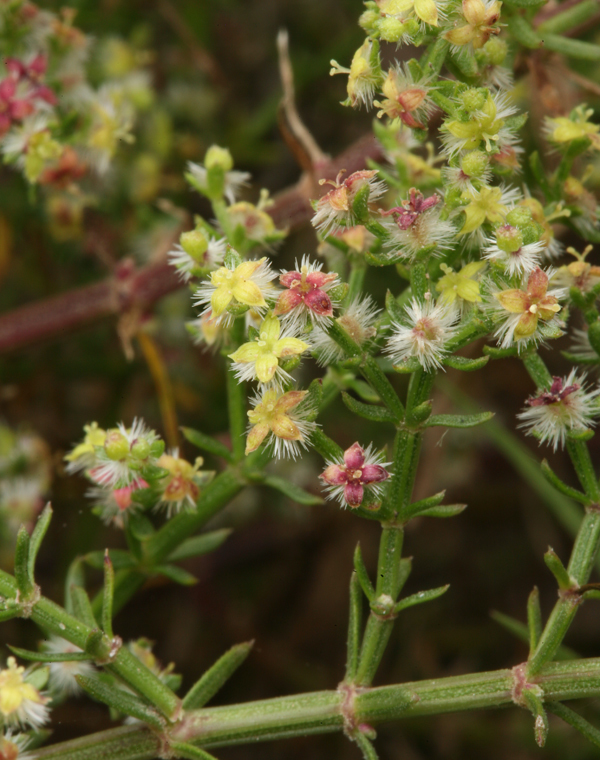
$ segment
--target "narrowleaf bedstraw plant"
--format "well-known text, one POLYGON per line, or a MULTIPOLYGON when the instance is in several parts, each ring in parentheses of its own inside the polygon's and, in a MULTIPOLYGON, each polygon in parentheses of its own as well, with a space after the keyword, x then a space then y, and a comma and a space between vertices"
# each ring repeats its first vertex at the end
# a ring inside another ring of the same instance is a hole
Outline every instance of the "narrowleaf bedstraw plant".
MULTIPOLYGON (((25 618, 38 627, 42 641, 37 651, 13 646, 0 672, 0 760, 210 760, 221 746, 342 731, 366 760, 378 758, 376 730, 380 723, 451 712, 507 707, 528 711, 536 741, 542 748, 549 733, 548 713, 556 714, 600 748, 600 730, 565 703, 600 696, 600 657, 559 659, 571 624, 584 603, 596 605, 600 590, 591 578, 600 544, 600 484, 589 447, 600 412, 600 391, 593 371, 600 365, 600 272, 588 244, 600 242, 595 196, 584 185, 597 170, 600 128, 586 103, 544 121, 540 150, 523 149, 528 114, 520 111, 514 78, 540 50, 552 51, 570 64, 600 61, 600 46, 572 35, 581 28, 592 34, 598 21, 596 2, 555 3, 542 0, 368 0, 358 21, 366 37, 347 66, 331 61, 331 74, 347 77, 347 107, 372 110, 381 161, 321 178, 313 165, 313 225, 320 242, 287 269, 279 266, 275 254, 288 232, 276 225, 267 190, 255 204, 240 196, 251 176, 235 168, 231 151, 221 145, 208 146, 202 162, 189 162, 184 178, 209 210, 172 244, 168 260, 189 292, 195 315, 186 327, 197 350, 218 353, 228 403, 229 435, 221 438, 184 426, 183 435, 199 453, 190 460, 139 417, 103 426, 90 419, 64 460, 67 474, 87 480, 89 501, 98 518, 124 534, 123 547, 72 559, 62 605, 48 598, 38 583, 36 559, 52 518, 52 507, 38 508, 49 486, 45 443, 3 427, 0 432, 2 530, 15 542, 13 573, 0 571, 0 619, 25 618), (515 425, 547 451, 566 450, 579 485, 567 485, 544 459, 540 470, 555 490, 580 505, 569 523, 575 534, 570 556, 561 558, 550 547, 543 557, 557 587, 554 606, 544 617, 535 588, 523 612, 528 624, 508 623, 528 639, 529 657, 497 670, 385 685, 380 666, 399 617, 416 604, 436 604, 449 585, 404 593, 412 569, 406 529, 416 518, 455 519, 466 505, 444 503, 444 492, 415 499, 414 488, 425 430, 486 426, 493 413, 435 413, 433 390, 448 368, 469 373, 510 359, 520 362, 532 382, 515 425), (219 548, 229 531, 202 529, 246 487, 259 483, 307 506, 330 500, 319 509, 344 510, 344 518, 380 524, 377 566, 369 567, 357 545, 349 585, 346 670, 329 689, 219 707, 205 706, 247 658, 253 644, 242 642, 223 654, 184 694, 175 666, 161 667, 146 639, 125 643, 112 620, 147 579, 159 576, 186 586, 195 580, 178 562, 219 548), (53 708, 82 693, 105 705, 122 725, 64 742, 46 742, 53 708), (340 395, 350 413, 370 423, 339 442, 322 413, 340 395), (299 464, 306 455, 318 455, 321 468, 306 491, 277 468, 289 460, 299 464), (82 570, 84 563, 103 572, 102 591, 92 597, 82 570), (383 271, 388 288, 385 300, 370 289, 370 272, 383 271), (558 344, 571 366, 553 375, 558 344), (380 425, 383 448, 362 432, 380 425), (215 471, 205 466, 201 453, 220 463, 215 471)), ((8 162, 53 203, 59 178, 68 178, 64 203, 92 203, 80 190, 87 172, 105 176, 120 144, 129 143, 147 79, 132 75, 94 88, 86 79, 85 52, 90 42, 65 11, 58 17, 20 0, 0 2, 0 36, 6 52, 0 88, 0 149, 8 162)))

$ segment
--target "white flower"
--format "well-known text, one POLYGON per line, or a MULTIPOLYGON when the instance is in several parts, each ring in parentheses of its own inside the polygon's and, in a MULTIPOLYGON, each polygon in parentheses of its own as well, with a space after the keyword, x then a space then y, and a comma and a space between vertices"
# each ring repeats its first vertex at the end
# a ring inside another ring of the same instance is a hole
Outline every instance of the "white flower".
POLYGON ((475 193, 480 184, 489 184, 492 174, 491 170, 488 165, 483 172, 478 177, 472 177, 466 174, 460 166, 447 166, 441 169, 445 184, 452 187, 456 187, 462 191, 471 194, 475 193), (477 187, 473 183, 473 178, 478 182, 477 187))
POLYGON ((147 482, 140 478, 125 486, 119 488, 103 487, 99 486, 90 488, 86 491, 86 497, 94 500, 93 512, 107 525, 111 523, 119 529, 123 529, 130 515, 143 510, 143 506, 132 499, 132 495, 134 491, 147 487, 147 482))
MULTIPOLYGON (((82 690, 74 676, 93 676, 95 669, 91 662, 86 660, 74 660, 49 663, 50 674, 49 679, 49 687, 52 693, 65 697, 79 694, 82 690)), ((58 654, 75 653, 81 654, 82 650, 70 642, 57 636, 52 635, 42 644, 44 653, 58 654)))
POLYGON ((583 382, 583 378, 578 378, 574 368, 566 378, 554 377, 551 387, 546 390, 542 390, 526 401, 528 407, 517 416, 521 421, 519 427, 527 429, 527 434, 537 436, 541 442, 551 445, 554 451, 563 447, 569 434, 585 431, 596 424, 595 419, 600 412, 597 397, 600 393, 599 387, 589 392, 583 382))
POLYGON ((359 191, 368 186, 368 201, 373 202, 380 198, 386 190, 385 183, 376 179, 378 170, 362 170, 353 173, 342 181, 343 170, 339 173, 335 181, 329 180, 320 180, 319 184, 329 184, 334 187, 316 202, 316 212, 311 220, 314 227, 324 236, 357 224, 357 220, 353 208, 353 203, 359 191))
MULTIPOLYGON (((348 306, 343 309, 343 313, 336 320, 359 346, 364 346, 377 335, 375 324, 381 312, 369 296, 355 298, 348 306)), ((343 349, 328 335, 327 331, 316 325, 311 335, 311 343, 318 362, 321 366, 325 366, 342 361, 347 357, 343 349)))
MULTIPOLYGON (((237 170, 230 170, 225 173, 224 189, 223 192, 230 204, 234 204, 239 190, 243 187, 248 186, 248 181, 251 177, 250 173, 237 170)), ((188 162, 188 170, 197 184, 208 192, 207 175, 207 170, 204 166, 192 162, 188 162)))
POLYGON ((493 262, 497 262, 503 265, 505 272, 509 277, 526 275, 532 272, 540 263, 541 254, 545 249, 545 245, 544 241, 540 241, 525 245, 521 245, 515 250, 504 250, 500 248, 497 242, 488 238, 486 241, 487 245, 483 248, 483 257, 488 260, 493 262))
POLYGON ((206 250, 200 255, 195 257, 185 250, 180 244, 176 244, 173 250, 169 251, 168 256, 169 263, 177 269, 179 277, 185 282, 189 281, 197 270, 202 269, 216 269, 218 265, 222 263, 225 254, 227 243, 225 238, 218 239, 211 237, 207 242, 206 250))
POLYGON ((442 367, 442 361, 447 352, 445 345, 456 332, 455 326, 461 314, 454 308, 440 303, 436 304, 430 300, 421 303, 414 298, 410 305, 405 307, 406 315, 406 324, 392 323, 393 332, 387 343, 386 352, 389 353, 394 364, 400 364, 412 358, 416 358, 424 369, 428 371, 442 367))

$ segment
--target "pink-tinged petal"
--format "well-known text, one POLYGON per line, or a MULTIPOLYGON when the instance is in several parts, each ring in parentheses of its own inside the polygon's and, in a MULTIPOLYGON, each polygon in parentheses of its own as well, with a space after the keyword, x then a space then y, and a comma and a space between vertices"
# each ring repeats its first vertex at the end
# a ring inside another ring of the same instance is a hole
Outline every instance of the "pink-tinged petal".
POLYGON ((357 441, 351 447, 344 452, 344 461, 347 468, 351 470, 361 469, 364 464, 364 451, 357 441))
POLYGON ((286 414, 280 414, 271 422, 271 431, 279 438, 286 440, 298 441, 302 440, 302 436, 301 432, 295 423, 286 414))
POLYGON ((540 268, 536 268, 529 277, 527 284, 527 293, 533 298, 542 299, 546 294, 548 283, 548 277, 540 268))
POLYGON ((308 391, 290 391, 286 393, 276 402, 275 409, 278 413, 285 413, 299 404, 307 395, 308 391))
POLYGON ((365 465, 362 469, 362 475, 360 479, 360 483, 367 484, 377 482, 381 482, 389 478, 389 474, 385 468, 379 465, 365 465))
POLYGON ((134 488, 133 486, 127 486, 113 491, 113 497, 118 506, 120 511, 124 511, 128 509, 131 505, 131 495, 134 488))
POLYGON ((279 295, 277 303, 273 312, 275 316, 283 315, 288 313, 293 309, 302 303, 302 296, 295 290, 287 290, 279 295))
POLYGON ((272 349, 274 355, 280 358, 291 356, 300 355, 309 348, 309 345, 300 339, 288 337, 277 340, 272 349))
POLYGON ((280 282, 283 287, 288 288, 293 287, 294 283, 301 282, 302 276, 300 272, 294 271, 289 271, 284 273, 280 277, 280 282))
POLYGON ((331 300, 328 295, 324 291, 317 289, 311 291, 305 296, 304 300, 305 306, 319 316, 328 317, 333 316, 333 308, 331 300))
POLYGON ((45 55, 40 53, 30 62, 28 69, 28 74, 33 77, 38 78, 43 75, 46 71, 47 67, 47 59, 45 55))
POLYGON ((256 450, 260 446, 270 430, 269 426, 266 422, 262 422, 251 428, 247 437, 245 453, 246 455, 256 450))
POLYGON ((0 82, 0 98, 4 100, 9 100, 14 96, 16 89, 16 84, 14 80, 10 76, 0 82))
POLYGON ((344 489, 344 497, 349 506, 353 508, 359 507, 363 500, 364 496, 364 490, 362 485, 357 482, 349 482, 344 489))
POLYGON ((10 74, 17 80, 26 73, 26 69, 22 62, 17 59, 9 57, 5 59, 5 65, 10 74))
POLYGON ((333 273, 325 273, 321 271, 310 272, 306 277, 306 282, 312 286, 316 288, 322 288, 327 285, 333 282, 337 279, 337 274, 333 273))
POLYGON ((48 87, 44 85, 41 85, 36 88, 34 95, 36 97, 43 100, 50 105, 56 105, 58 101, 57 97, 53 91, 48 87))
POLYGON ((10 118, 5 114, 0 113, 0 138, 10 130, 12 123, 10 118))
POLYGON ((34 112, 35 109, 32 103, 23 99, 13 100, 10 105, 9 111, 13 119, 22 120, 27 116, 34 112))
POLYGON ((332 464, 327 467, 319 477, 330 485, 337 486, 346 485, 348 481, 348 475, 346 469, 336 464, 332 464))

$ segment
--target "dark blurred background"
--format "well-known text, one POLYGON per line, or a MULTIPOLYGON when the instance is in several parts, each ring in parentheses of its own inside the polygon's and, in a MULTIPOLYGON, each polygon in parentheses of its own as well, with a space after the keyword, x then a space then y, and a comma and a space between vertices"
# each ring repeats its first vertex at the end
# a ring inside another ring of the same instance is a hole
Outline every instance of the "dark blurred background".
MULTIPOLYGON (((158 101, 171 116, 172 142, 154 194, 141 201, 125 185, 115 188, 110 203, 89 213, 82 236, 61 242, 47 235, 47 216, 28 196, 23 180, 5 167, 1 171, 0 213, 10 221, 12 244, 2 247, 0 305, 3 310, 106 277, 117 260, 132 255, 140 264, 150 258, 156 199, 163 196, 192 213, 210 213, 200 198, 187 190, 182 175, 187 160, 199 160, 213 141, 230 148, 238 168, 252 172, 254 188, 267 187, 274 195, 298 179, 300 171, 277 129, 276 109, 281 95, 275 40, 279 28, 288 28, 299 112, 323 150, 335 156, 370 129, 371 115, 342 108, 345 81, 328 75, 331 57, 346 65, 363 38, 356 22, 363 6, 356 0, 234 0, 204 1, 79 0, 76 24, 98 38, 113 34, 152 54, 150 67, 158 101)), ((510 667, 526 659, 526 647, 489 617, 493 609, 523 620, 528 593, 537 583, 546 615, 556 599, 555 583, 542 559, 549 544, 566 560, 572 541, 535 489, 516 472, 514 459, 548 456, 555 470, 571 484, 574 476, 566 459, 514 435, 515 417, 533 388, 520 362, 510 359, 469 375, 448 371, 436 390, 434 412, 455 411, 468 403, 496 413, 494 430, 427 432, 415 498, 447 488, 446 503, 467 502, 468 510, 452 520, 415 520, 407 531, 406 552, 415 558, 406 593, 450 583, 450 591, 438 601, 403 612, 376 683, 383 684, 510 667)), ((255 649, 241 670, 214 700, 218 704, 337 687, 344 669, 348 590, 354 546, 360 540, 368 567, 374 568, 380 529, 331 504, 301 508, 282 497, 258 488, 245 491, 210 527, 234 526, 234 534, 217 553, 185 564, 200 582, 190 589, 159 581, 148 584, 116 619, 116 631, 125 639, 148 636, 164 665, 174 660, 187 688, 232 643, 255 638, 255 649)), ((89 511, 83 479, 65 476, 60 458, 81 436, 82 424, 94 420, 104 427, 142 415, 158 432, 163 430, 152 378, 138 348, 132 361, 126 359, 113 321, 1 357, 1 414, 8 425, 36 429, 53 451, 54 480, 51 493, 55 517, 39 563, 44 594, 61 602, 65 569, 77 553, 124 545, 119 531, 103 527, 89 511)), ((583 760, 597 754, 570 729, 554 719, 546 750, 535 747, 532 717, 518 708, 413 720, 381 727, 377 744, 382 760, 462 760, 483 756, 491 760, 544 757, 583 760)), ((156 305, 151 327, 173 382, 179 423, 218 435, 227 429, 222 360, 192 347, 182 323, 192 316, 189 294, 184 288, 156 305)), ((217 750, 222 760, 358 758, 358 749, 341 736, 336 735, 217 750)), ((62 705, 54 714, 55 741, 110 726, 106 709, 82 698, 62 705)), ((583 656, 598 656, 600 614, 592 601, 581 608, 567 642, 583 656)), ((320 421, 328 434, 346 448, 357 439, 357 425, 338 399, 320 421)), ((309 225, 293 232, 280 250, 275 266, 285 266, 316 247, 316 237, 309 225)), ((283 464, 279 470, 315 492, 321 463, 313 454, 295 465, 283 464)), ((2 625, 0 641, 34 648, 39 637, 31 623, 14 621, 2 625)), ((368 288, 381 297, 389 283, 386 274, 374 273, 368 279, 368 288)), ((359 441, 386 444, 381 432, 364 423, 359 441)), ((547 358, 553 372, 563 374, 566 368, 554 354, 547 358)), ((600 712, 593 703, 584 710, 597 723, 600 712)), ((90 588, 99 588, 100 578, 90 571, 90 588)), ((47 2, 42 7, 56 10, 62 4, 47 2)))

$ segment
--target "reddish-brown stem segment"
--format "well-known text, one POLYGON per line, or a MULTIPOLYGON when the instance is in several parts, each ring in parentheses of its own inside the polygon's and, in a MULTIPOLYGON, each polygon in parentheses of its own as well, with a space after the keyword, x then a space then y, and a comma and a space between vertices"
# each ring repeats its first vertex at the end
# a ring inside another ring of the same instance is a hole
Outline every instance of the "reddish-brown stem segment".
MULTIPOLYGON (((122 263, 111 277, 95 284, 75 289, 13 310, 0 316, 0 354, 65 334, 77 328, 95 324, 102 318, 123 314, 133 309, 143 312, 151 307, 153 303, 182 285, 174 270, 166 261, 168 246, 158 260, 139 269, 127 264, 122 263)), ((278 227, 297 227, 305 223, 313 214, 309 198, 318 197, 325 191, 316 182, 321 178, 334 178, 341 169, 346 169, 348 173, 364 168, 367 159, 381 160, 382 156, 381 147, 370 134, 360 139, 342 154, 315 167, 313 175, 304 174, 296 185, 276 196, 269 212, 278 227)))

